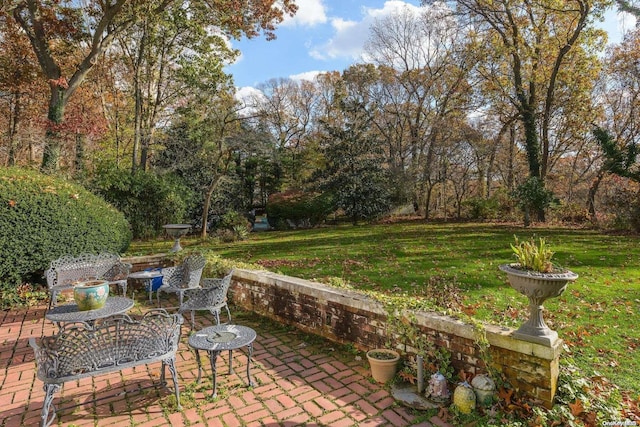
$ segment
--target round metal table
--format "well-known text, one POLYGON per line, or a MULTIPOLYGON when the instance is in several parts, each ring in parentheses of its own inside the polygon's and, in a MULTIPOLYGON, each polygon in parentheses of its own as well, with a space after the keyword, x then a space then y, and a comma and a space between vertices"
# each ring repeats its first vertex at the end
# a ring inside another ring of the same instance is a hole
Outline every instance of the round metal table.
POLYGON ((57 306, 51 309, 45 314, 45 318, 58 324, 65 322, 84 322, 91 323, 99 319, 107 317, 112 315, 125 313, 133 307, 134 301, 130 298, 118 296, 107 297, 105 304, 102 308, 93 310, 80 311, 76 303, 65 304, 57 306))
POLYGON ((212 397, 217 397, 217 377, 216 364, 217 358, 221 351, 229 350, 229 376, 232 372, 232 350, 247 346, 247 379, 249 388, 254 386, 250 373, 251 358, 253 349, 252 344, 256 337, 256 333, 253 329, 244 326, 227 324, 208 327, 198 331, 190 336, 188 342, 191 347, 195 349, 198 366, 198 375, 197 382, 199 383, 201 379, 201 362, 199 350, 205 350, 209 354, 213 377, 213 388, 212 397))
POLYGON ((128 275, 128 279, 142 280, 148 292, 149 299, 149 303, 152 304, 153 288, 153 279, 159 277, 163 276, 162 272, 158 270, 154 270, 150 271, 140 271, 131 273, 128 275))

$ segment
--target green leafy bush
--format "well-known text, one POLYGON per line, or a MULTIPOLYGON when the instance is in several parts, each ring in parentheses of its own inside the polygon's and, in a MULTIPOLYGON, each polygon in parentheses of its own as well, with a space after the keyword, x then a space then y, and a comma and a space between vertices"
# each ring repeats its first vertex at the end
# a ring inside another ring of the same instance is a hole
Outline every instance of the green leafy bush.
POLYGON ((129 225, 123 214, 100 198, 78 185, 30 170, 18 168, 2 168, 0 172, 0 262, 0 280, 6 290, 25 281, 42 278, 42 271, 48 267, 50 261, 66 254, 75 255, 84 252, 94 252, 105 251, 120 253, 126 250, 131 240, 129 225))
POLYGON ((227 243, 246 239, 248 236, 252 226, 248 219, 242 214, 236 211, 230 210, 222 216, 215 235, 223 242, 227 243))
POLYGON ((331 199, 325 194, 297 191, 299 190, 291 190, 286 192, 273 194, 269 198, 266 208, 267 217, 270 225, 275 228, 286 228, 286 221, 289 220, 296 224, 305 223, 311 226, 317 225, 324 221, 332 209, 331 199))
POLYGON ((518 206, 523 212, 525 216, 524 221, 526 227, 530 224, 530 214, 535 211, 542 212, 551 206, 556 201, 554 198, 553 192, 545 188, 544 182, 540 178, 532 176, 528 178, 515 189, 512 196, 513 196, 518 206))
POLYGON ((499 217, 500 207, 501 209, 500 201, 496 198, 491 198, 473 197, 463 202, 464 206, 468 209, 468 218, 475 220, 482 220, 493 219, 499 217))
POLYGON ((219 226, 219 228, 233 230, 237 227, 242 227, 246 229, 250 229, 251 225, 247 218, 242 214, 236 211, 231 210, 224 214, 221 219, 219 226))
POLYGON ((145 238, 159 235, 163 231, 162 226, 171 223, 183 223, 193 194, 175 177, 171 175, 160 175, 146 171, 138 171, 134 174, 117 169, 103 168, 92 184, 95 192, 101 195, 123 213, 131 225, 134 238, 145 238))

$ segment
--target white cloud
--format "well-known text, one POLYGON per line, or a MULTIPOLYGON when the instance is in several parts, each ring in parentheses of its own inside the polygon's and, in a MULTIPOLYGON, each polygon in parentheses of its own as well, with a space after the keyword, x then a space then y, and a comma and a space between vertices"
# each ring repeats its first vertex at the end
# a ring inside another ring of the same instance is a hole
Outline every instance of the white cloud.
POLYGON ((244 86, 246 87, 236 88, 235 98, 240 102, 247 106, 247 107, 255 105, 257 100, 263 100, 264 96, 263 92, 258 89, 254 87, 248 86, 244 86))
POLYGON ((405 7, 418 11, 420 7, 398 0, 390 0, 385 2, 382 8, 377 9, 366 7, 361 7, 362 19, 359 21, 345 20, 339 17, 332 18, 331 23, 334 30, 334 34, 326 43, 312 47, 309 52, 310 56, 316 59, 323 60, 342 58, 357 60, 361 58, 364 44, 369 34, 369 29, 376 19, 381 19, 405 7))
POLYGON ((306 80, 307 81, 314 81, 317 76, 326 72, 327 71, 308 71, 306 72, 305 72, 289 76, 290 79, 296 81, 306 80))
POLYGON ((297 0, 298 10, 294 17, 287 16, 281 25, 284 26, 305 26, 312 27, 317 25, 326 23, 327 21, 326 10, 322 0, 297 0))

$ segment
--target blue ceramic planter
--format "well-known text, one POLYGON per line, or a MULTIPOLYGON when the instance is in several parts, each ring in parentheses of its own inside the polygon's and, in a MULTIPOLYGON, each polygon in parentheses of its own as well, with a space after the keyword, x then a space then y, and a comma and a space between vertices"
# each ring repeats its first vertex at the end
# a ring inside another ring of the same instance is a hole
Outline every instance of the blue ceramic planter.
POLYGON ((90 280, 92 281, 80 282, 74 286, 74 299, 80 311, 84 311, 98 309, 104 306, 109 295, 109 285, 107 281, 101 280, 90 280))

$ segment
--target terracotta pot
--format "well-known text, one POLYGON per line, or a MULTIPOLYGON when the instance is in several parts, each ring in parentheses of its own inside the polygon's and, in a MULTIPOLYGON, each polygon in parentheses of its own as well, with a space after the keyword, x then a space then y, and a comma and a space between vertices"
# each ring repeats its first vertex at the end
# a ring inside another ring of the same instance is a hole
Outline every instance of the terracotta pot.
POLYGON ((560 296, 566 289, 568 283, 577 279, 578 275, 568 270, 557 273, 541 273, 518 269, 519 264, 503 264, 498 267, 506 273, 513 288, 529 298, 529 318, 513 335, 520 339, 549 346, 553 345, 558 338, 558 334, 547 326, 543 318, 543 304, 546 299, 560 296))
POLYGON ((78 282, 74 287, 74 299, 80 311, 84 311, 102 308, 104 306, 109 295, 109 285, 107 281, 101 280, 92 280, 84 282, 78 282))
POLYGON ((374 349, 367 352, 367 357, 370 363, 372 376, 376 382, 385 383, 394 378, 397 371, 397 366, 400 356, 396 351, 387 349, 374 349))

